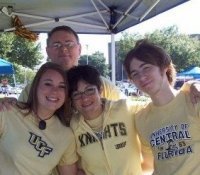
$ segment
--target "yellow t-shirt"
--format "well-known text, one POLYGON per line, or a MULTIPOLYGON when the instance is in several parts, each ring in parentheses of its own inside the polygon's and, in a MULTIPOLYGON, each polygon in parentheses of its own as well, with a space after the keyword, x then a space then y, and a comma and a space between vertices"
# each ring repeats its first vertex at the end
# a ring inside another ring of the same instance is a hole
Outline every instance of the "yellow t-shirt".
POLYGON ((99 132, 95 131, 84 121, 83 116, 74 116, 71 122, 71 126, 75 135, 77 146, 77 152, 80 158, 81 166, 87 175, 141 175, 142 173, 141 167, 140 152, 137 136, 134 123, 134 119, 138 106, 127 100, 120 100, 118 101, 106 101, 105 105, 105 109, 102 114, 103 120, 103 127, 102 132, 98 131, 99 132))
MULTIPOLYGON (((121 92, 119 88, 116 86, 110 81, 104 77, 101 77, 103 90, 101 95, 103 99, 104 98, 111 100, 115 100, 124 99, 126 98, 125 94, 121 92)), ((19 97, 18 98, 19 101, 26 102, 28 98, 28 96, 31 86, 31 84, 28 84, 25 88, 21 93, 19 97)), ((56 169, 54 169, 52 175, 57 175, 58 173, 56 169)))
POLYGON ((192 104, 188 92, 180 92, 171 102, 163 106, 154 106, 151 102, 144 110, 140 111, 136 117, 136 127, 142 144, 146 149, 146 151, 152 150, 154 157, 154 163, 155 169, 153 175, 199 175, 200 171, 200 165, 199 167, 200 157, 200 106, 200 102, 194 106, 192 104))
POLYGON ((61 165, 71 165, 77 161, 76 147, 74 135, 70 127, 67 127, 61 124, 60 120, 55 116, 51 117, 49 120, 45 120, 47 125, 45 130, 40 130, 38 127, 38 120, 31 114, 24 116, 17 107, 15 108, 13 107, 10 111, 0 112, 0 175, 9 175, 13 174, 18 175, 49 175, 54 167, 58 164, 61 165))

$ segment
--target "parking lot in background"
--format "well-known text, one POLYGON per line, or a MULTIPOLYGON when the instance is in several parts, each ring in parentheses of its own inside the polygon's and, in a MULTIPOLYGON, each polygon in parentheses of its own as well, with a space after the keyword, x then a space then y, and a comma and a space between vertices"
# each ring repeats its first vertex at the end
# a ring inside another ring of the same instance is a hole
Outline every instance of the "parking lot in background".
POLYGON ((135 85, 129 82, 120 81, 116 81, 116 86, 119 87, 120 90, 127 96, 141 96, 142 94, 142 92, 137 89, 135 85))
POLYGON ((2 94, 1 92, 0 97, 0 98, 9 97, 13 97, 17 99, 18 99, 19 95, 20 94, 2 94))
POLYGON ((0 88, 0 98, 9 97, 13 97, 18 98, 22 90, 22 88, 18 87, 13 87, 9 85, 4 86, 6 85, 1 85, 0 88))

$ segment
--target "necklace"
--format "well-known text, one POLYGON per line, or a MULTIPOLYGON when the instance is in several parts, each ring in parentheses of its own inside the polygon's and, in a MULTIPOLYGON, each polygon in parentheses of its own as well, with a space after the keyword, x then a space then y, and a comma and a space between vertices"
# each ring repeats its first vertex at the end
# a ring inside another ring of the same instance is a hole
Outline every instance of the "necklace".
POLYGON ((41 130, 45 130, 46 128, 46 121, 44 120, 48 120, 53 116, 52 114, 49 118, 42 120, 44 119, 42 119, 37 115, 36 115, 39 120, 39 123, 38 128, 41 130))
POLYGON ((46 121, 44 120, 40 120, 39 123, 39 129, 41 130, 45 130, 46 128, 46 121))

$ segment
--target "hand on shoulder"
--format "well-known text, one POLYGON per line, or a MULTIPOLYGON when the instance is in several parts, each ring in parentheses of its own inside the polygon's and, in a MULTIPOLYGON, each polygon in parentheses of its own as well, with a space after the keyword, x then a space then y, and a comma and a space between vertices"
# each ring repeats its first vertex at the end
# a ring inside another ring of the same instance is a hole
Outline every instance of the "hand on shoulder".
POLYGON ((12 97, 3 97, 5 98, 1 98, 0 101, 0 113, 2 111, 6 111, 11 109, 12 106, 16 104, 17 100, 16 98, 12 97))

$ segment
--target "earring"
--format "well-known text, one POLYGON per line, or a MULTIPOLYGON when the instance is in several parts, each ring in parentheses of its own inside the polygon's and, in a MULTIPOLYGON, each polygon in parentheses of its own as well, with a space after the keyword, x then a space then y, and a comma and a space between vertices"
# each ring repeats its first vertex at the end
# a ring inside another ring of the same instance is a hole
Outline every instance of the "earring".
POLYGON ((78 110, 73 107, 72 109, 73 113, 74 114, 78 114, 80 112, 78 110))
POLYGON ((78 114, 79 112, 78 111, 74 106, 72 102, 70 104, 72 110, 72 114, 78 114))

